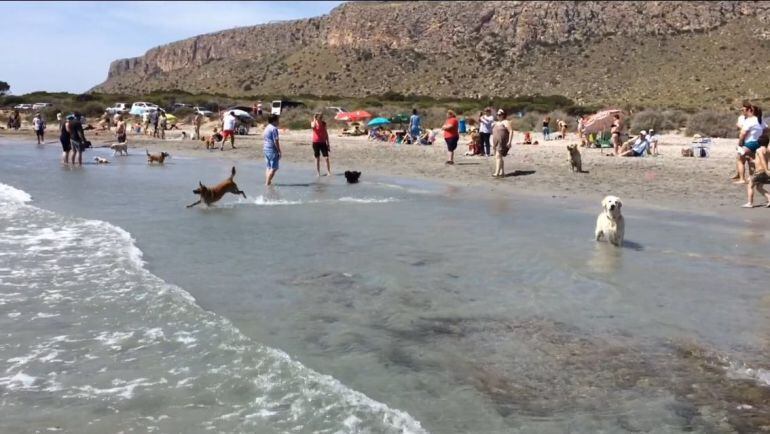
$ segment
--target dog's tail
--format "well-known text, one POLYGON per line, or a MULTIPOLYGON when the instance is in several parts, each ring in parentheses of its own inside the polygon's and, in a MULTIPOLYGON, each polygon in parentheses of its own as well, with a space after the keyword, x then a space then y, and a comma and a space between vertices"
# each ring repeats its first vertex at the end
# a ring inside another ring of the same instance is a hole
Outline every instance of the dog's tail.
POLYGON ((150 154, 148 150, 146 148, 146 152, 147 156, 150 156, 150 154))
POLYGON ((233 166, 231 172, 231 174, 230 179, 232 180, 236 174, 236 170, 235 166, 233 166))

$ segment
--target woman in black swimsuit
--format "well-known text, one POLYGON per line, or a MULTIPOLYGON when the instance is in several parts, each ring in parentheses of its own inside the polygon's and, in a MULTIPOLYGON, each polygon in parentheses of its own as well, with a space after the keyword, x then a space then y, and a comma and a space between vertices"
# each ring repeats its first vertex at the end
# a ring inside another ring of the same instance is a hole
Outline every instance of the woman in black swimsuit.
POLYGON ((618 113, 614 115, 615 120, 613 122, 611 130, 611 139, 614 149, 614 154, 617 156, 619 153, 621 145, 621 141, 620 136, 622 128, 622 122, 618 113))

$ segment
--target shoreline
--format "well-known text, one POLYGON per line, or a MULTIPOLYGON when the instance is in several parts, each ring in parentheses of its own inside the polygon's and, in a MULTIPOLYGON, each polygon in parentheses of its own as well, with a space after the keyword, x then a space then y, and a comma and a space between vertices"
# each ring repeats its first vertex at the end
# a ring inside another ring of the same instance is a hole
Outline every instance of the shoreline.
MULTIPOLYGON (((580 148, 584 169, 588 173, 571 173, 566 145, 577 142, 576 134, 569 133, 566 140, 552 140, 536 145, 517 145, 523 138, 522 132, 515 132, 512 149, 505 161, 506 177, 502 179, 491 178, 494 158, 463 156, 470 136, 462 136, 456 152, 454 166, 445 166, 446 150, 441 137, 431 146, 403 145, 368 141, 366 137, 341 137, 338 129, 330 129, 331 163, 333 174, 347 170, 356 170, 384 177, 398 177, 437 183, 491 195, 520 195, 532 199, 553 199, 559 201, 594 202, 598 205, 603 197, 610 194, 621 197, 627 204, 653 209, 695 211, 701 213, 733 216, 741 219, 756 220, 767 216, 757 209, 740 209, 746 198, 746 186, 732 183, 729 179, 733 166, 734 139, 713 139, 710 158, 680 157, 680 148, 690 143, 690 138, 672 134, 661 135, 660 157, 604 157, 607 150, 580 148)), ((192 127, 183 125, 181 130, 167 131, 165 140, 130 134, 128 140, 130 153, 138 153, 145 149, 155 152, 163 151, 182 156, 262 161, 262 128, 253 128, 248 136, 236 136, 236 149, 208 151, 202 141, 179 140, 182 131, 192 134, 192 127)), ((313 172, 314 164, 309 130, 281 130, 283 163, 313 172)), ((113 132, 92 130, 86 133, 94 148, 106 147, 115 142, 113 132)), ((9 131, 1 130, 0 137, 16 140, 35 140, 32 130, 9 131)), ((49 135, 45 146, 59 146, 49 135)), ((209 124, 202 128, 202 135, 210 134, 209 124)))

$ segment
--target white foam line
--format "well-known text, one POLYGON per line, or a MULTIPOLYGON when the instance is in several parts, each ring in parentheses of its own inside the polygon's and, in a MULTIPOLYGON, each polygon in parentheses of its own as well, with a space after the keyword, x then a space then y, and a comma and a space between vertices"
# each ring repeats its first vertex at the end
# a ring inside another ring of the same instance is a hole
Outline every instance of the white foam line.
MULTIPOLYGON (((274 361, 281 361, 298 371, 299 376, 295 378, 304 388, 298 394, 309 400, 307 393, 315 394, 319 384, 325 386, 326 390, 338 396, 344 406, 349 406, 353 412, 357 408, 364 408, 371 413, 378 413, 381 421, 405 433, 421 433, 426 432, 418 421, 402 410, 394 409, 346 386, 331 376, 319 373, 294 360, 283 351, 258 344, 241 333, 228 319, 204 310, 196 303, 193 296, 181 288, 167 283, 144 268, 141 250, 135 245, 135 241, 130 233, 119 227, 103 221, 77 219, 79 224, 92 227, 94 233, 98 230, 105 231, 119 239, 117 248, 122 250, 122 256, 130 258, 130 264, 148 278, 163 285, 161 292, 169 291, 194 308, 216 318, 215 325, 231 331, 238 339, 249 343, 245 346, 263 350, 272 357, 274 361)), ((100 388, 88 385, 74 388, 74 392, 63 397, 78 397, 88 399, 104 395, 111 395, 129 399, 134 395, 134 388, 150 386, 159 383, 140 378, 134 380, 113 382, 112 387, 100 388)), ((4 386, 11 390, 36 390, 39 379, 17 371, 12 375, 0 378, 0 386, 4 386)), ((32 199, 27 193, 4 184, 0 184, 0 200, 10 201, 22 204, 21 208, 34 210, 45 213, 54 213, 24 204, 32 199)), ((109 332, 105 331, 94 338, 107 347, 121 348, 121 342, 133 336, 133 332, 109 332)), ((14 358, 6 361, 14 365, 5 370, 9 374, 44 354, 43 349, 37 349, 25 357, 14 358)), ((360 421, 352 415, 339 422, 347 426, 355 426, 357 432, 360 421)), ((78 241, 71 233, 64 233, 65 243, 78 241)), ((155 329, 147 330, 149 337, 160 337, 161 333, 155 329)), ((59 354, 46 351, 43 360, 51 360, 59 354)), ((190 344, 191 337, 179 334, 178 338, 190 344)), ((349 200, 355 202, 356 198, 341 198, 349 200)), ((267 416, 264 412, 254 416, 267 416)), ((165 383, 166 379, 161 378, 160 383, 165 383)), ((380 199, 362 199, 367 201, 380 199)))
POLYGON ((32 200, 31 196, 26 192, 15 188, 6 184, 0 183, 0 200, 4 201, 20 203, 26 203, 32 200))

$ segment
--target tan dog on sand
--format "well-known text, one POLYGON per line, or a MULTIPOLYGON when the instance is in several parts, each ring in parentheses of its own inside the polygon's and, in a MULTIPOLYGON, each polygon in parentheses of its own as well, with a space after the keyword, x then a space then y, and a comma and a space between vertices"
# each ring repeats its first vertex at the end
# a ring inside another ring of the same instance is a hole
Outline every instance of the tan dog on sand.
POLYGON ((582 167, 582 160, 580 152, 577 144, 572 144, 567 146, 570 156, 570 163, 571 171, 581 173, 583 172, 582 167))
POLYGON ((153 164, 151 163, 157 162, 162 165, 164 162, 165 158, 170 158, 170 154, 166 153, 167 152, 162 152, 159 154, 150 154, 146 149, 146 152, 148 160, 148 164, 153 164))
POLYGON ((230 177, 224 181, 211 188, 205 187, 199 180, 199 188, 194 190, 193 193, 199 195, 200 199, 196 202, 187 206, 189 208, 199 204, 203 201, 208 206, 220 200, 226 193, 239 194, 246 198, 245 192, 239 190, 237 185, 233 179, 236 173, 235 167, 233 165, 230 177))
POLYGON ((605 237, 612 244, 616 246, 621 247, 623 243, 624 235, 624 219, 621 213, 622 204, 620 198, 613 196, 606 196, 602 201, 603 212, 597 218, 595 233, 595 238, 598 241, 605 237))

